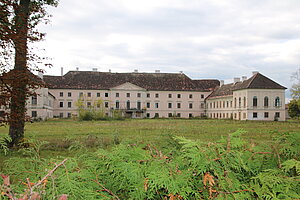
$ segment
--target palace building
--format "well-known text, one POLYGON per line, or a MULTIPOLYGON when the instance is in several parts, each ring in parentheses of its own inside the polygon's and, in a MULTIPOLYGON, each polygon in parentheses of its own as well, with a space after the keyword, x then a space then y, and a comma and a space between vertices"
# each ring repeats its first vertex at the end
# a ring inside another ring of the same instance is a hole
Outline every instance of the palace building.
POLYGON ((86 108, 102 109, 107 116, 112 116, 117 109, 123 116, 133 118, 161 118, 178 117, 182 118, 201 117, 224 119, 247 120, 272 120, 285 121, 285 90, 286 88, 257 72, 253 72, 252 77, 234 78, 233 83, 226 84, 222 81, 211 79, 194 80, 190 78, 183 73, 161 73, 157 71, 154 73, 141 73, 136 71, 132 73, 120 73, 89 71, 70 71, 64 75, 59 76, 39 75, 47 85, 47 88, 42 88, 37 91, 40 95, 30 98, 28 102, 28 115, 32 117, 39 117, 43 119, 55 117, 66 118, 78 115, 78 105, 82 106, 86 108))

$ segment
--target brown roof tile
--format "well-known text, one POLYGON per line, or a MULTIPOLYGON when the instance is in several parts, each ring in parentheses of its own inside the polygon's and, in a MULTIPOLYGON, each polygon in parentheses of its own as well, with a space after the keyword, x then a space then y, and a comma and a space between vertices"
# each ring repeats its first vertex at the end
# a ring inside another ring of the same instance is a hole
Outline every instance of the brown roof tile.
POLYGON ((129 82, 147 90, 166 91, 208 91, 220 84, 218 80, 192 80, 184 74, 172 73, 118 73, 102 72, 80 71, 71 71, 63 76, 49 76, 45 75, 44 80, 48 85, 49 88, 56 89, 104 89, 104 90, 112 88, 125 83, 129 82))

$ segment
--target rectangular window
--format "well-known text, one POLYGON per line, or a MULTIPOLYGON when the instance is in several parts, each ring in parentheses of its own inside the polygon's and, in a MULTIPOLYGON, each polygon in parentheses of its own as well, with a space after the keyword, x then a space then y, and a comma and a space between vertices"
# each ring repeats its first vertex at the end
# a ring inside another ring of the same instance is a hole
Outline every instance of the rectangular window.
POLYGON ((141 110, 141 102, 137 102, 137 109, 140 110, 141 110))
POLYGON ((258 116, 257 112, 254 112, 253 114, 253 118, 257 118, 258 116))
POLYGON ((168 108, 172 108, 172 103, 168 103, 168 108))
POLYGON ((177 103, 177 108, 181 108, 181 103, 177 103))
POLYGON ((137 97, 140 98, 141 97, 141 93, 137 93, 137 97))
POLYGON ((203 109, 205 104, 203 103, 201 103, 200 106, 201 109, 203 109))
POLYGON ((150 118, 150 113, 147 113, 146 116, 148 118, 150 118))
POLYGON ((172 98, 172 94, 168 94, 168 98, 172 98))
POLYGON ((280 112, 276 112, 275 114, 275 118, 280 118, 280 112))
POLYGON ((63 106, 63 102, 60 102, 59 104, 62 109, 63 106))
POLYGON ((181 94, 177 94, 177 98, 181 98, 181 94))
POLYGON ((155 118, 159 118, 159 113, 155 113, 155 117, 154 115, 155 118))
POLYGON ((72 95, 72 93, 70 92, 68 92, 68 97, 71 97, 72 95))
POLYGON ((159 98, 159 94, 157 92, 155 95, 155 98, 159 98))
POLYGON ((192 118, 193 116, 193 114, 191 113, 189 113, 189 118, 192 118))
POLYGON ((89 91, 87 94, 88 97, 91 97, 91 93, 89 91))
POLYGON ((181 118, 179 117, 181 117, 181 113, 177 113, 177 117, 181 118))
POLYGON ((108 108, 109 107, 109 103, 107 102, 105 102, 105 108, 108 108))
POLYGON ((71 108, 72 106, 72 102, 68 102, 68 108, 71 108))
POLYGON ((119 101, 116 101, 116 109, 119 109, 120 107, 119 101))
POLYGON ((80 92, 79 95, 79 97, 83 97, 83 92, 80 92))
POLYGON ((35 117, 37 117, 37 111, 32 111, 32 115, 33 119, 35 117))
POLYGON ((59 117, 62 118, 64 117, 63 113, 59 113, 59 117))
POLYGON ((150 108, 150 102, 147 102, 146 107, 149 108, 150 108))
POLYGON ((193 108, 193 104, 191 103, 189 103, 189 109, 192 109, 193 108))
POLYGON ((91 102, 87 102, 87 107, 91 107, 91 102))
POLYGON ((204 97, 203 93, 202 95, 201 93, 201 99, 205 98, 204 97))
POLYGON ((264 112, 264 118, 268 118, 269 117, 269 113, 268 112, 264 112))
POLYGON ((172 113, 168 113, 168 117, 173 117, 173 114, 172 113))
POLYGON ((119 97, 119 93, 116 93, 116 97, 119 97))
POLYGON ((105 93, 105 97, 108 97, 110 95, 107 93, 105 93))
POLYGON ((130 93, 126 93, 126 97, 130 97, 130 93))
POLYGON ((98 97, 100 97, 100 93, 98 91, 97 96, 98 97))
POLYGON ((60 97, 63 97, 63 92, 60 92, 60 97))
POLYGON ((71 113, 67 113, 67 117, 70 118, 71 118, 71 113))
POLYGON ((193 98, 193 95, 191 94, 189 94, 189 98, 193 98))
POLYGON ((155 103, 155 108, 159 108, 159 103, 155 103))
POLYGON ((32 105, 37 105, 37 96, 35 95, 33 96, 32 97, 32 103, 31 101, 32 105))
POLYGON ((147 98, 150 98, 150 93, 147 93, 147 98))

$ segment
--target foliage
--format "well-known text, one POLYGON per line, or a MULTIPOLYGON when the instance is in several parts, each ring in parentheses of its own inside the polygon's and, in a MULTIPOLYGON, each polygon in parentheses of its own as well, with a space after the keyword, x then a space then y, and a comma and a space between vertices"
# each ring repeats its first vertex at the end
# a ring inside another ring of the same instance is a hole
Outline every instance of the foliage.
POLYGON ((298 99, 299 101, 300 97, 300 68, 295 72, 293 73, 291 78, 297 82, 293 84, 291 90, 290 88, 292 98, 294 99, 298 99))
POLYGON ((293 99, 293 101, 292 99, 288 105, 288 112, 290 116, 290 117, 295 118, 299 118, 300 116, 300 99, 293 99))
MULTIPOLYGON (((151 144, 123 142, 110 150, 99 149, 95 152, 88 152, 80 150, 61 167, 56 170, 54 175, 48 177, 47 181, 37 192, 45 199, 56 199, 62 194, 67 194, 70 199, 166 199, 174 200, 179 199, 296 199, 300 198, 300 186, 299 182, 300 170, 299 154, 300 148, 299 134, 274 134, 273 138, 274 142, 271 146, 264 146, 243 140, 241 136, 246 133, 242 130, 238 130, 217 142, 206 143, 199 141, 194 141, 181 137, 173 137, 170 142, 171 146, 166 147, 163 152, 151 144)), ((27 189, 26 178, 34 183, 41 179, 42 174, 56 163, 61 162, 62 158, 52 159, 47 159, 36 156, 24 156, 26 157, 8 159, 5 163, 5 167, 2 173, 11 177, 11 189, 18 194, 22 194, 27 189)))

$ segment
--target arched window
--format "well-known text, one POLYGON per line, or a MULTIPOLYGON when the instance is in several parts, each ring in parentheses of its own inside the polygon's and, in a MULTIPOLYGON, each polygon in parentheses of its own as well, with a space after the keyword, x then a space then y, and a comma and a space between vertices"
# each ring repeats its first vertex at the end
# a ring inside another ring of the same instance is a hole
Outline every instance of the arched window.
POLYGON ((234 102, 234 107, 236 108, 237 99, 235 97, 234 102))
POLYGON ((257 97, 255 95, 253 98, 253 107, 257 107, 258 103, 257 102, 257 97))
POLYGON ((130 101, 128 99, 127 104, 126 106, 129 111, 130 107, 130 101))
POLYGON ((239 97, 239 109, 241 106, 241 97, 239 97))
POLYGON ((244 102, 244 108, 246 108, 246 98, 245 96, 243 102, 244 100, 243 104, 244 102))
POLYGON ((275 99, 275 107, 280 107, 281 106, 280 103, 280 99, 281 98, 277 97, 275 99))
POLYGON ((264 99, 264 107, 268 107, 269 105, 269 100, 267 96, 265 96, 264 99))

